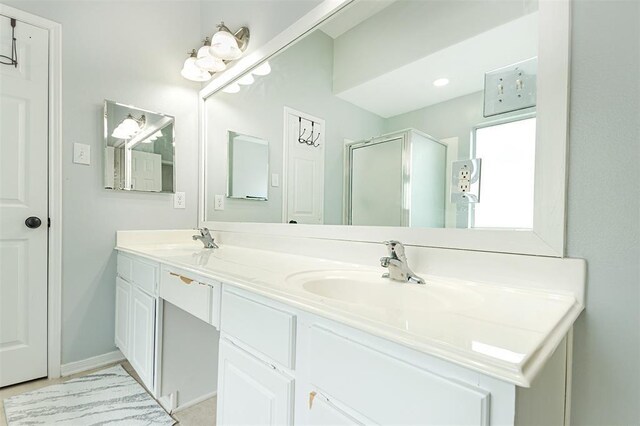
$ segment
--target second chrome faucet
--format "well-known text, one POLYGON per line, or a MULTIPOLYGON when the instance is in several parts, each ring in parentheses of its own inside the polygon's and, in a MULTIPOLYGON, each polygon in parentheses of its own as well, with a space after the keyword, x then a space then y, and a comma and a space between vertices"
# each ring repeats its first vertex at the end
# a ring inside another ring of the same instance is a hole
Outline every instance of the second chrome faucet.
POLYGON ((387 247, 389 255, 380 259, 381 266, 387 268, 389 272, 383 274, 383 278, 387 278, 400 282, 420 284, 425 284, 425 280, 415 274, 408 265, 403 244, 398 241, 392 240, 384 242, 387 247))
POLYGON ((211 235, 209 229, 205 227, 206 228, 202 228, 198 229, 200 233, 200 235, 193 235, 192 237, 194 241, 199 240, 203 243, 205 248, 212 248, 216 249, 219 248, 217 244, 215 244, 214 239, 211 235))

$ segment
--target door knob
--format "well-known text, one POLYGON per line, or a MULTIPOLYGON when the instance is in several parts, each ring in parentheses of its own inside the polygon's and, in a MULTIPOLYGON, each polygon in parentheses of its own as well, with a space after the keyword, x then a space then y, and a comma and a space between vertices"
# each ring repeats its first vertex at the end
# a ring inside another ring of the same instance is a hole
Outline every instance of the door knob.
POLYGON ((30 217, 25 220, 25 224, 28 228, 35 229, 41 226, 41 219, 37 217, 33 216, 31 217, 30 217))

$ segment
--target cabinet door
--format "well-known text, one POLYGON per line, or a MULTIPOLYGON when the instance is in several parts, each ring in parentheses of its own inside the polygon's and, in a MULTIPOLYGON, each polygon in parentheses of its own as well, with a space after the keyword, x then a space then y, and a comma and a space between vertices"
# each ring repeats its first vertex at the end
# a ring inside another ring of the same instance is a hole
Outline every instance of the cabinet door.
POLYGON ((155 332, 156 299, 146 293, 133 285, 132 292, 130 314, 130 318, 129 360, 131 364, 138 374, 143 382, 149 390, 153 390, 153 371, 155 332))
POLYGON ((334 404, 325 396, 318 391, 313 391, 309 393, 308 411, 308 424, 315 426, 325 426, 330 425, 334 426, 371 424, 371 421, 360 421, 355 419, 355 417, 348 414, 334 404))
POLYGON ((218 415, 217 420, 219 425, 289 425, 293 423, 293 379, 223 338, 220 343, 218 402, 218 415))
POLYGON ((131 285, 120 277, 116 277, 116 293, 115 332, 115 343, 126 358, 129 358, 129 330, 130 326, 129 315, 129 311, 131 304, 131 285))

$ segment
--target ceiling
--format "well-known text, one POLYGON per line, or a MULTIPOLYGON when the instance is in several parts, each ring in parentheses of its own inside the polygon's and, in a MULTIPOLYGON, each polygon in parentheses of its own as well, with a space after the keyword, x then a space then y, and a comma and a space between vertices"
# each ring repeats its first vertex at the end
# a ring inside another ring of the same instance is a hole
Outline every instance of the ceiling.
MULTIPOLYGON (((383 117, 388 118, 436 104, 468 94, 483 90, 485 73, 503 67, 537 56, 538 34, 538 13, 534 12, 469 38, 372 79, 335 94, 339 97, 383 117), (433 81, 440 78, 446 78, 450 80, 449 84, 443 87, 434 87, 433 81)), ((370 10, 363 7, 371 3, 376 3, 379 11, 393 2, 387 1, 381 2, 365 2, 351 12, 355 16, 331 21, 329 27, 322 26, 322 31, 330 35, 341 34, 355 25, 353 19, 365 21, 370 10)))

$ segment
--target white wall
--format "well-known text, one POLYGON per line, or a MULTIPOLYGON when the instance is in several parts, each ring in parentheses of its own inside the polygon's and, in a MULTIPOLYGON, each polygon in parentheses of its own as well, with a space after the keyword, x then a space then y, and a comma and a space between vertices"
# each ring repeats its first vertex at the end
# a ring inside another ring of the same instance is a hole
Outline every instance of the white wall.
POLYGON ((587 301, 586 310, 575 325, 574 346, 572 425, 640 425, 640 211, 638 183, 640 179, 640 5, 638 1, 609 1, 575 0, 573 8, 570 137, 568 203, 568 256, 586 258, 588 265, 587 301))
POLYGON ((188 48, 197 44, 200 37, 200 6, 198 2, 180 1, 146 2, 84 1, 41 1, 7 0, 6 4, 61 23, 63 42, 63 254, 62 311, 62 362, 67 363, 114 351, 114 295, 116 267, 114 248, 116 230, 128 229, 189 228, 197 224, 197 84, 182 79, 179 72, 188 48), (177 190, 186 191, 187 209, 173 210, 172 195, 111 192, 103 189, 102 118, 103 102, 105 98, 176 116, 176 154, 177 190), (74 141, 91 145, 91 166, 72 164, 72 149, 74 141))

